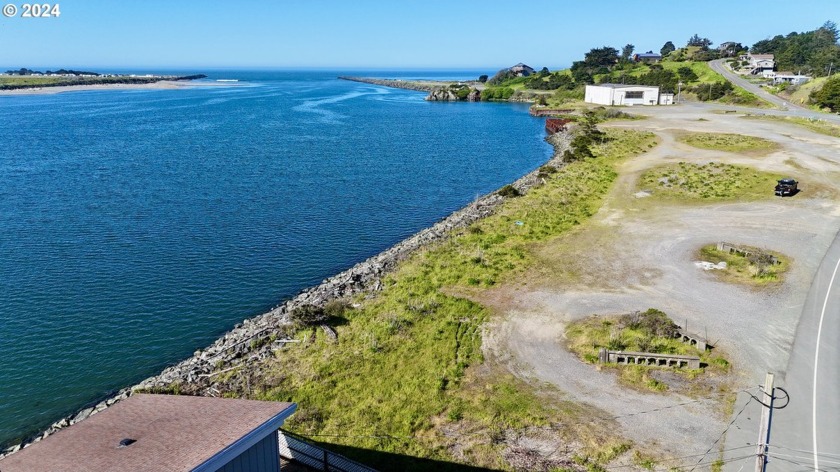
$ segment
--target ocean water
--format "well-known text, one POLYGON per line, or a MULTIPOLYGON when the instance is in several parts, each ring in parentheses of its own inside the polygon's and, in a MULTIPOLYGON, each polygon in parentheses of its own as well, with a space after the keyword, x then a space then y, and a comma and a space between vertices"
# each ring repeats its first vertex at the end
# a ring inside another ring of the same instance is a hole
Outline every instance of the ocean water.
MULTIPOLYGON (((53 95, 0 97, 0 444, 30 433, 104 395, 150 376, 207 345, 244 318, 255 316, 313 284, 375 254, 481 196, 538 167, 552 152, 543 139, 543 121, 530 117, 524 105, 481 103, 427 103, 423 94, 336 80, 337 72, 216 72, 209 79, 241 79, 235 86, 163 90, 78 92, 53 95)), ((459 73, 410 72, 403 77, 460 77, 459 73)), ((393 77, 399 74, 376 71, 367 74, 393 77)))

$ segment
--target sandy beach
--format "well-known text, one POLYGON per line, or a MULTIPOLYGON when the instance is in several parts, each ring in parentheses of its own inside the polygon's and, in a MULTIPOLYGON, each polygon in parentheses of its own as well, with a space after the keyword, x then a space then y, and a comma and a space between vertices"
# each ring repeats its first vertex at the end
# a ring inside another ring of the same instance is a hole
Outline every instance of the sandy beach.
POLYGON ((234 82, 192 82, 163 80, 158 82, 141 84, 112 84, 90 85, 73 85, 67 86, 45 87, 9 90, 0 90, 0 96, 35 95, 55 94, 68 92, 81 91, 106 90, 151 90, 174 89, 201 87, 230 87, 243 86, 243 84, 234 82))

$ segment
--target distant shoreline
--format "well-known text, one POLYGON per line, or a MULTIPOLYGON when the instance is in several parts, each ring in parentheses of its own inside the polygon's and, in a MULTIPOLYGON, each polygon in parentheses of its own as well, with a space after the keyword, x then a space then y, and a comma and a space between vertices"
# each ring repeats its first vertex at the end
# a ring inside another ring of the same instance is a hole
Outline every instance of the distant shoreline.
POLYGON ((78 91, 113 90, 167 90, 200 87, 228 87, 243 86, 235 83, 227 82, 189 82, 169 80, 163 80, 151 83, 129 84, 92 84, 26 88, 10 90, 0 90, 0 96, 39 95, 55 94, 78 91))

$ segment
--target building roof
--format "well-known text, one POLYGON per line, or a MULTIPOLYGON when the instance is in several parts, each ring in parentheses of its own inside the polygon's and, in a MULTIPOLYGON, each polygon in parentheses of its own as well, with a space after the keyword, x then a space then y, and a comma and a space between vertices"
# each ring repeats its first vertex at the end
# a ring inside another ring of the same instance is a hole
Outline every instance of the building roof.
POLYGON ((168 395, 135 394, 125 400, 117 403, 107 409, 0 460, 0 472, 68 472, 73 471, 102 472, 120 470, 143 471, 191 471, 212 464, 215 470, 278 428, 296 409, 295 403, 168 395), (127 446, 119 447, 123 438, 136 441, 127 446))
POLYGON ((622 84, 602 83, 604 84, 590 85, 586 86, 611 88, 615 89, 620 88, 639 88, 637 87, 646 88, 653 88, 658 89, 658 86, 645 85, 633 84, 622 84))
POLYGON ((523 63, 519 63, 509 68, 513 71, 520 70, 527 70, 534 71, 534 69, 527 65, 523 63))
POLYGON ((755 60, 774 60, 774 55, 772 54, 751 54, 750 57, 755 60))

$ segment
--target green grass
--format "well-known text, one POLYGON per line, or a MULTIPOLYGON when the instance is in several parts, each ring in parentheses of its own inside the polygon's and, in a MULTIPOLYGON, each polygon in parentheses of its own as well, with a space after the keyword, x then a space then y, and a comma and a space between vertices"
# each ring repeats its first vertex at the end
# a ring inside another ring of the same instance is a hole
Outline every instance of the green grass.
MULTIPOLYGON (((598 353, 601 348, 615 351, 636 352, 646 352, 700 357, 702 365, 706 365, 705 369, 720 372, 727 372, 730 364, 723 358, 708 351, 699 351, 693 346, 674 338, 674 334, 680 328, 664 313, 655 309, 650 309, 642 313, 607 317, 593 316, 576 321, 568 325, 565 332, 568 347, 584 361, 593 364, 598 364, 598 353)), ((704 370, 700 371, 639 365, 614 365, 618 370, 619 380, 627 386, 642 390, 657 392, 668 390, 668 386, 650 375, 653 370, 668 370, 684 376, 688 380, 695 380, 704 370)))
POLYGON ((776 108, 776 106, 754 94, 735 85, 734 91, 718 100, 721 103, 759 108, 776 108))
POLYGON ((788 258, 778 253, 747 246, 742 247, 753 252, 752 257, 742 253, 730 253, 717 250, 717 244, 703 246, 698 252, 698 256, 701 260, 716 263, 727 262, 727 269, 711 271, 726 281, 753 286, 764 286, 781 282, 783 275, 789 268, 788 258), (761 254, 775 256, 779 262, 775 264, 760 256, 761 254))
POLYGON ((652 191, 655 198, 691 201, 753 200, 772 197, 776 182, 781 176, 755 170, 750 168, 716 162, 701 164, 681 162, 679 163, 656 167, 645 172, 641 177, 639 185, 640 189, 652 191))
MULTIPOLYGON (((434 247, 414 254, 383 281, 383 290, 373 298, 356 300, 362 305, 345 313, 345 321, 336 327, 340 342, 326 343, 320 331, 304 332, 309 342, 289 346, 261 368, 260 380, 248 381, 251 397, 299 402, 300 410, 286 425, 294 431, 332 443, 411 456, 451 460, 448 448, 457 442, 469 464, 490 467, 506 467, 494 439, 507 430, 589 418, 584 407, 550 399, 510 376, 471 368, 482 364, 481 327, 490 315, 482 306, 455 294, 492 286, 520 274, 533 261, 530 246, 568 231, 596 213, 616 177, 615 165, 623 158, 643 152, 656 140, 654 134, 622 130, 605 130, 613 140, 593 148, 597 158, 572 163, 546 178, 546 183, 523 196, 509 199, 498 212, 434 247)), ((573 433, 593 456, 611 442, 610 434, 597 435, 589 426, 573 433)), ((419 470, 409 459, 395 467, 401 470, 419 470)), ((376 455, 356 457, 377 466, 376 455)))
POLYGON ((813 119, 798 117, 789 117, 765 115, 747 115, 743 118, 754 119, 791 123, 804 127, 814 132, 825 135, 835 137, 840 137, 840 126, 831 123, 823 120, 813 119))
POLYGON ((62 77, 42 77, 20 76, 0 76, 0 85, 27 86, 35 86, 55 84, 66 82, 70 79, 62 77))
POLYGON ((128 83, 152 83, 162 80, 161 77, 128 77, 124 76, 114 77, 58 77, 26 76, 12 76, 0 75, 0 89, 13 89, 43 87, 82 85, 98 85, 128 83))
POLYGON ((762 138, 752 136, 736 134, 718 133, 687 133, 679 136, 678 141, 698 148, 705 149, 739 153, 750 152, 757 152, 766 153, 778 149, 778 144, 772 141, 762 138))
POLYGON ((768 88, 769 91, 773 92, 792 103, 802 106, 805 106, 815 110, 820 109, 815 105, 810 105, 809 100, 810 94, 815 90, 820 90, 829 77, 816 77, 801 85, 793 87, 787 86, 784 91, 780 92, 778 87, 768 88))

